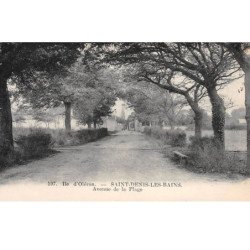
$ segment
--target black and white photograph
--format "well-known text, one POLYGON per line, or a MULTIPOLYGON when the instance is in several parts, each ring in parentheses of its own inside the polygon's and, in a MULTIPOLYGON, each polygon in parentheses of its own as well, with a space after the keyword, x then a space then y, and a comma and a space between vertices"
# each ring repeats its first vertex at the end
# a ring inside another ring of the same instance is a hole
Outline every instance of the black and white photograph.
POLYGON ((0 183, 0 199, 113 200, 249 200, 250 144, 250 43, 182 42, 108 42, 42 43, 2 42, 0 46, 0 88, 0 162, 1 166, 0 183))
POLYGON ((1 14, 0 51, 0 179, 1 249, 8 250, 80 249, 137 250, 174 250, 249 249, 250 151, 250 56, 249 3, 244 0, 237 1, 159 0, 152 1, 80 0, 20 0, 0 1, 1 14))

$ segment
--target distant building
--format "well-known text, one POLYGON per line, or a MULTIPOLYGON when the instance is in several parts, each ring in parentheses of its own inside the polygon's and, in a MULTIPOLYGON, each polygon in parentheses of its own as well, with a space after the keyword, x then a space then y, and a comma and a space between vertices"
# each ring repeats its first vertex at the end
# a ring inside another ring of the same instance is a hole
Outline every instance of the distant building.
POLYGON ((119 126, 115 118, 116 117, 111 116, 113 117, 102 117, 103 123, 102 127, 104 127, 108 129, 108 131, 114 131, 121 130, 121 126, 119 126))
POLYGON ((134 120, 128 123, 128 130, 141 131, 142 125, 136 118, 134 120))

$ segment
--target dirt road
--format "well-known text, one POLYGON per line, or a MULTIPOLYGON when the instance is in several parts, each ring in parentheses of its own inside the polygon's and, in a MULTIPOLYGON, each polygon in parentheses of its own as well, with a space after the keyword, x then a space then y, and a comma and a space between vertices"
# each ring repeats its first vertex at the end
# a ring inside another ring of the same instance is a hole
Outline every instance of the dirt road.
POLYGON ((90 143, 80 146, 75 146, 59 149, 60 152, 48 158, 31 162, 31 163, 6 170, 0 174, 0 184, 9 184, 25 182, 37 182, 42 183, 50 181, 99 181, 103 182, 108 181, 167 181, 174 182, 197 181, 225 181, 225 176, 195 174, 179 167, 165 157, 157 143, 136 132, 123 131, 111 136, 105 138, 99 141, 90 143))

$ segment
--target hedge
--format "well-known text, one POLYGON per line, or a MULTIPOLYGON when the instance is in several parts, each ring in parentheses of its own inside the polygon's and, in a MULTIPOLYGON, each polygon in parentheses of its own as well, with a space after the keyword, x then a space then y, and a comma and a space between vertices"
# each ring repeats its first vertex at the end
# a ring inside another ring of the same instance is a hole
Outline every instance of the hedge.
POLYGON ((159 127, 145 127, 143 132, 148 135, 154 137, 154 138, 162 140, 164 143, 169 144, 174 147, 178 147, 179 146, 181 147, 186 145, 186 134, 184 131, 180 130, 166 130, 159 127))

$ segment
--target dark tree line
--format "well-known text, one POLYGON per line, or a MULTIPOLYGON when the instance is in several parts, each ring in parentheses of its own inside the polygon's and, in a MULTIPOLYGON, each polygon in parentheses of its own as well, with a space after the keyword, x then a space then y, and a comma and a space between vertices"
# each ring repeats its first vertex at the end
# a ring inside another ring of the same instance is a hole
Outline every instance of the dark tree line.
POLYGON ((128 65, 135 69, 134 77, 139 81, 147 81, 167 90, 171 93, 179 94, 184 96, 192 109, 194 114, 196 136, 201 136, 202 111, 199 105, 199 101, 204 95, 208 95, 212 108, 212 124, 215 138, 222 149, 226 146, 224 145, 225 107, 224 102, 217 91, 233 80, 240 77, 239 73, 240 67, 230 51, 222 44, 210 43, 120 43, 114 45, 115 50, 106 52, 106 61, 115 65, 128 65))

